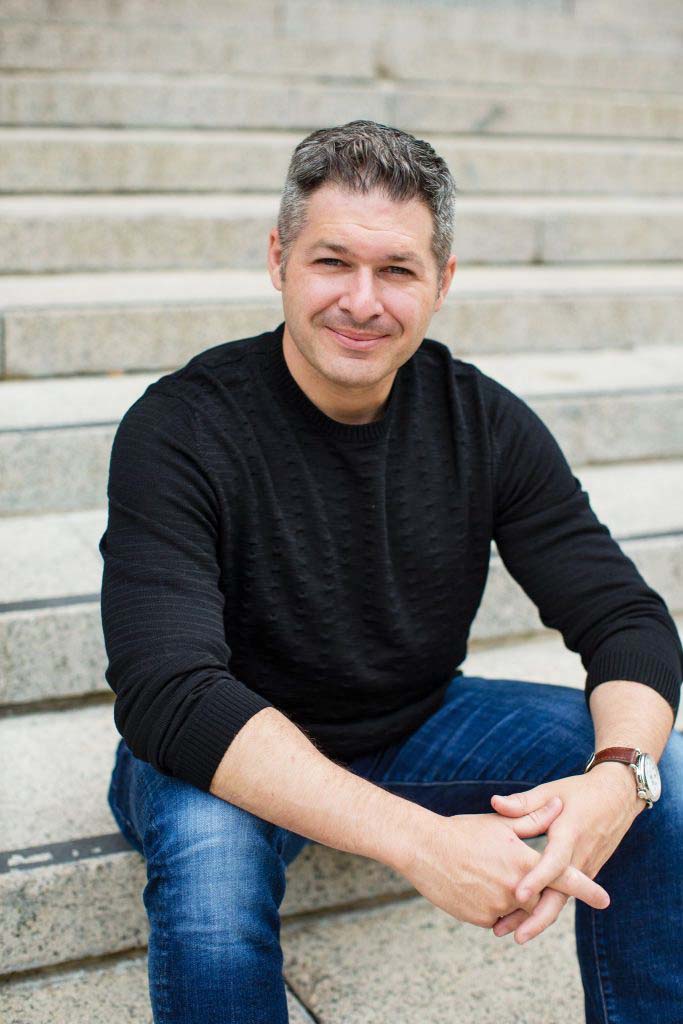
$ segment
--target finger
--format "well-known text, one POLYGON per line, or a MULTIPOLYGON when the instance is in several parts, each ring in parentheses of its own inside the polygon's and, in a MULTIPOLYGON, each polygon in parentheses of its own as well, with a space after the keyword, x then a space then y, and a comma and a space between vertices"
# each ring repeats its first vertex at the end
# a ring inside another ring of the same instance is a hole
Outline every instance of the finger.
POLYGON ((548 792, 546 786, 542 785, 524 792, 505 796, 495 794, 490 798, 493 808, 500 813, 514 817, 528 813, 544 805, 552 794, 548 792))
POLYGON ((539 902, 526 920, 518 928, 515 934, 515 940, 518 944, 522 944, 539 935, 548 927, 557 920, 568 899, 566 895, 548 887, 542 894, 539 902))
POLYGON ((572 895, 596 909, 606 909, 610 904, 610 897, 606 890, 573 865, 569 865, 561 875, 553 881, 553 887, 568 895, 572 895))
POLYGON ((555 831, 550 837, 540 859, 526 876, 520 880, 515 892, 516 899, 522 902, 541 892, 545 888, 558 879, 571 863, 574 855, 574 839, 570 836, 555 831))
POLYGON ((498 919, 492 930, 496 936, 501 937, 513 931, 527 919, 531 915, 525 910, 520 908, 498 919))
POLYGON ((546 804, 537 809, 533 810, 522 818, 516 818, 504 819, 507 826, 520 838, 526 838, 533 837, 546 832, 552 822, 556 819, 563 809, 563 805, 560 797, 552 797, 546 804))

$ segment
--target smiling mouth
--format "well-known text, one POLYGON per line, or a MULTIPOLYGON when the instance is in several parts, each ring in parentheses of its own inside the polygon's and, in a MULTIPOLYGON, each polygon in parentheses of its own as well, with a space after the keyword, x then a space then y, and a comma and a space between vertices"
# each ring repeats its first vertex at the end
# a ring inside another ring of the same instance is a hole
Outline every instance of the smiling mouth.
POLYGON ((344 347, 352 348, 360 350, 369 349, 374 347, 388 335, 361 336, 343 333, 332 328, 326 328, 332 332, 344 347))

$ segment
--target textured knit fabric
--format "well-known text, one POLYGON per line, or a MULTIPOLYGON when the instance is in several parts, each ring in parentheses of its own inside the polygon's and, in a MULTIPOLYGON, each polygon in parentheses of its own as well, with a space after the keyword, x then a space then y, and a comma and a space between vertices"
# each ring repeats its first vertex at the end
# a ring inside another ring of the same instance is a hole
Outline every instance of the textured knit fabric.
POLYGON ((116 727, 135 756, 206 791, 231 740, 248 720, 265 706, 274 706, 298 726, 324 754, 341 764, 409 734, 437 709, 466 655, 468 634, 485 587, 493 539, 506 567, 538 607, 542 623, 561 632, 567 648, 580 654, 587 675, 584 694, 611 678, 639 681, 657 690, 678 711, 683 653, 670 612, 598 519, 551 432, 523 400, 472 364, 453 357, 446 345, 428 338, 398 371, 381 418, 363 426, 340 423, 324 414, 298 386, 283 357, 283 322, 273 332, 217 345, 151 385, 124 415, 115 436, 110 463, 108 524, 99 544, 104 561, 101 609, 116 727))

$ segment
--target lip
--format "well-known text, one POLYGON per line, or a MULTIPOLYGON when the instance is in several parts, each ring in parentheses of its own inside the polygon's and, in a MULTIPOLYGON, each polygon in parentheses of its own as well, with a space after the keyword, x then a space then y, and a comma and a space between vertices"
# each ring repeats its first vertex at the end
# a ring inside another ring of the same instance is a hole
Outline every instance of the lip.
POLYGON ((354 338, 344 334, 342 334, 331 328, 327 328, 338 340, 344 347, 350 348, 356 350, 370 350, 374 348, 388 336, 386 335, 363 339, 354 338))

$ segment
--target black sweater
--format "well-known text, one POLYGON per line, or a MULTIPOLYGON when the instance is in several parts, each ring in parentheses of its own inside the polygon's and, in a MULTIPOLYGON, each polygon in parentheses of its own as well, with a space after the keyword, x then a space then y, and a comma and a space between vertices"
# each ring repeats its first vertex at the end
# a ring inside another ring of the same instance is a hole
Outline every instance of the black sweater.
POLYGON ((426 338, 411 358, 399 368, 382 419, 363 425, 346 425, 327 416, 302 391, 283 360, 283 322, 274 331, 212 347, 156 382, 129 408, 118 427, 110 459, 108 525, 99 545, 104 560, 101 609, 116 727, 135 756, 206 791, 230 741, 251 716, 271 704, 293 721, 325 755, 342 764, 411 733, 439 707, 447 686, 466 657, 468 634, 486 583, 492 539, 508 570, 537 605, 542 623, 561 632, 567 648, 579 653, 587 673, 585 695, 604 680, 623 679, 646 683, 678 710, 683 653, 669 610, 598 519, 551 432, 523 400, 437 341, 426 338))

